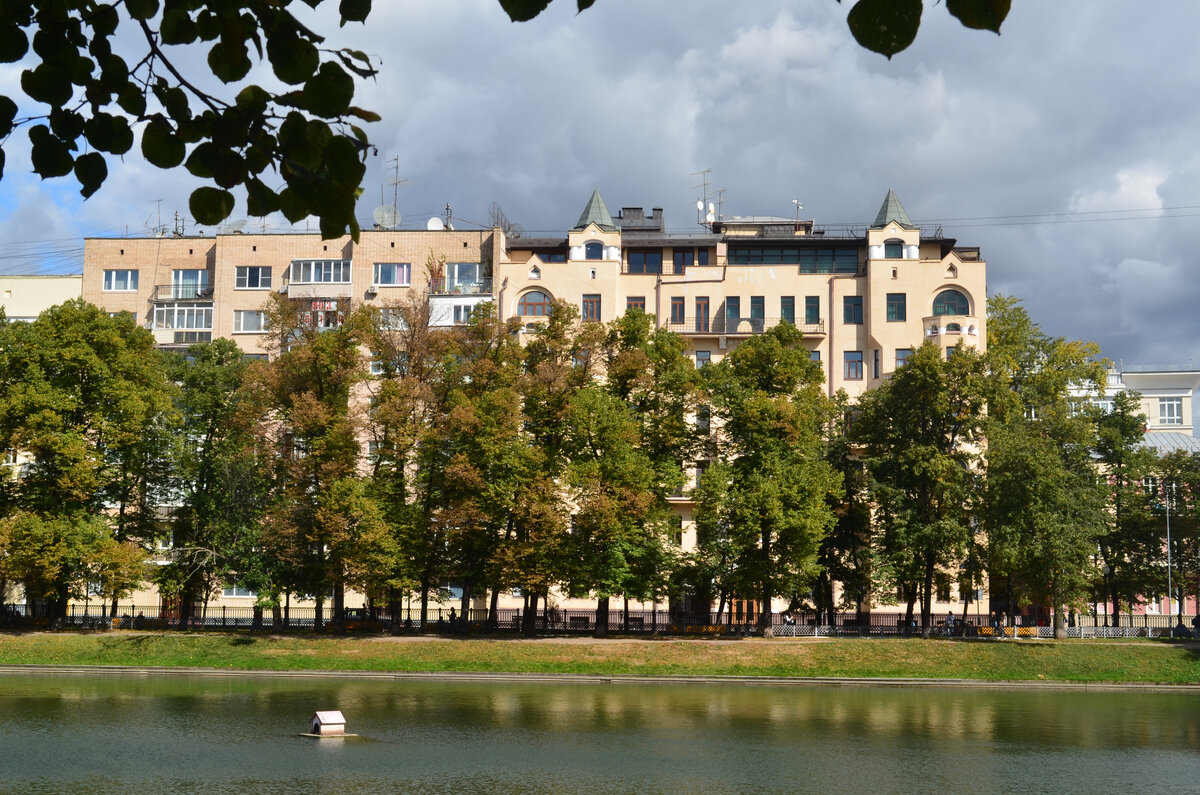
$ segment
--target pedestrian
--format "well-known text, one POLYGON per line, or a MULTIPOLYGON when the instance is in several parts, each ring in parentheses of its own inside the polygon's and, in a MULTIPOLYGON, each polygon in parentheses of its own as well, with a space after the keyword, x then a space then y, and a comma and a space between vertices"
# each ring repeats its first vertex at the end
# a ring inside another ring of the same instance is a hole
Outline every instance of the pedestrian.
POLYGON ((954 633, 955 623, 955 619, 952 611, 948 611, 945 623, 947 636, 952 636, 954 633))
POLYGON ((1002 611, 1000 617, 1000 629, 1002 638, 1007 636, 1006 629, 1008 625, 1009 621, 1008 616, 1006 611, 1002 611))
POLYGON ((1200 614, 1196 615, 1192 621, 1193 633, 1196 638, 1200 640, 1200 614))

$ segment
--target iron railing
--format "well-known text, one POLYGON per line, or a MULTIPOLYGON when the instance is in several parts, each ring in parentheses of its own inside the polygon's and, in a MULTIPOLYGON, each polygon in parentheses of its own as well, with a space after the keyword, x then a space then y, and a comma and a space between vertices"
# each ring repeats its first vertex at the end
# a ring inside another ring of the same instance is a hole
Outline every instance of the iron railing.
POLYGON ((822 335, 826 334, 824 319, 813 323, 797 323, 793 318, 771 317, 729 317, 721 312, 711 317, 699 316, 687 316, 673 320, 668 314, 663 326, 678 333, 685 334, 699 334, 746 335, 762 333, 786 321, 793 324, 805 335, 822 335))

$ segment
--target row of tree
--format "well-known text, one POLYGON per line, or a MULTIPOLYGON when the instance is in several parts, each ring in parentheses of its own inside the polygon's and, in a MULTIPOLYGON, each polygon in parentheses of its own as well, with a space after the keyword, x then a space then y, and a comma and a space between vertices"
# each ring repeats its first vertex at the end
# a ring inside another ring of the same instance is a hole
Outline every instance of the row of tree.
POLYGON ((1073 384, 1101 392, 1105 375, 1096 346, 1046 336, 1013 298, 990 302, 988 352, 923 345, 889 380, 851 405, 843 396, 830 400, 798 330, 786 323, 740 344, 721 361, 696 370, 682 338, 635 310, 607 326, 580 322, 573 306, 557 303, 537 333, 528 334, 484 304, 459 328, 433 327, 428 300, 357 309, 334 328, 321 328, 295 303, 276 295, 269 308, 271 357, 248 361, 229 339, 195 346, 185 355, 162 354, 129 314, 113 316, 78 300, 52 308, 32 323, 0 324, 0 434, 14 471, 0 482, 0 589, 13 582, 63 616, 68 599, 118 600, 151 579, 185 625, 191 609, 228 584, 252 589, 263 609, 279 610, 293 595, 332 600, 332 621, 341 621, 347 588, 398 614, 402 598, 418 597, 422 618, 450 580, 462 587, 462 605, 512 589, 524 594, 526 620, 555 593, 596 597, 601 629, 612 596, 724 612, 735 598, 754 600, 767 627, 774 598, 826 613, 899 601, 929 629, 938 593, 989 587, 994 604, 1051 606, 1061 627, 1064 612, 1100 600, 1117 608, 1166 588, 1164 511, 1171 510, 1173 581, 1178 597, 1200 569, 1197 493, 1200 458, 1178 454, 1158 460, 1140 444, 1144 426, 1136 396, 1118 394, 1110 414, 1070 399, 1073 384), (674 497, 693 495, 696 545, 684 550, 674 497), (1171 483, 1169 503, 1148 483, 1171 483))

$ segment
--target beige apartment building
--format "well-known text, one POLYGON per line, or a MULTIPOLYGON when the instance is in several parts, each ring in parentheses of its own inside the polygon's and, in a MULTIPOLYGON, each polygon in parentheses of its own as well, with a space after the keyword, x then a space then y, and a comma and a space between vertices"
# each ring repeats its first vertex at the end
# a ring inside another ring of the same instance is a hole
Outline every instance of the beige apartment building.
POLYGON ((37 318, 41 312, 51 307, 81 296, 82 277, 79 273, 71 275, 0 275, 0 306, 4 311, 8 320, 31 321, 37 318))
MULTIPOLYGON (((608 322, 636 306, 687 339, 697 366, 717 361, 744 340, 786 320, 799 328, 813 359, 822 363, 830 396, 843 389, 853 398, 882 382, 926 339, 948 349, 960 343, 982 350, 986 344, 986 265, 975 247, 963 247, 937 229, 923 229, 912 222, 895 194, 889 190, 872 223, 853 229, 822 228, 813 221, 774 217, 719 217, 688 232, 666 231, 662 210, 625 207, 614 217, 595 191, 574 226, 555 237, 509 236, 502 230, 369 230, 356 245, 348 238, 321 240, 317 234, 220 234, 214 237, 98 238, 86 240, 82 297, 110 311, 130 311, 168 348, 219 337, 234 338, 248 355, 265 355, 262 308, 269 290, 311 303, 314 324, 334 326, 359 302, 381 303, 428 290, 437 324, 465 323, 476 303, 495 300, 501 318, 519 317, 528 327, 541 322, 556 299, 577 304, 582 320, 608 322)), ((684 496, 673 499, 683 521, 683 547, 695 545, 691 498, 684 496)))

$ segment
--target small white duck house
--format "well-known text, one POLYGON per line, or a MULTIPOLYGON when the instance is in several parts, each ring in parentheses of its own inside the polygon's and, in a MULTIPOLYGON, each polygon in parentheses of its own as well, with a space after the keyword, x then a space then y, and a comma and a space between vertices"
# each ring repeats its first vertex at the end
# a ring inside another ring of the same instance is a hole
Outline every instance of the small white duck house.
POLYGON ((345 719, 341 711, 316 711, 310 720, 310 734, 317 736, 345 736, 345 719))

